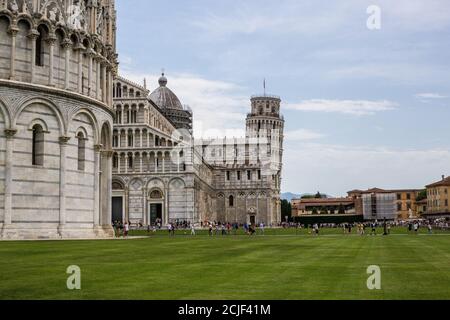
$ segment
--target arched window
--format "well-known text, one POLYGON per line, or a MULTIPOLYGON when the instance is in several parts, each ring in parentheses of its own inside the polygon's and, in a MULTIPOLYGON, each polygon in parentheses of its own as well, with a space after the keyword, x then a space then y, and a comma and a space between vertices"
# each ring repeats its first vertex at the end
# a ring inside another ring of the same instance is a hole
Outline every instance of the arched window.
POLYGON ((128 147, 133 147, 133 133, 130 131, 128 134, 128 147))
POLYGON ((39 27, 38 30, 39 34, 37 38, 36 39, 35 61, 35 65, 38 66, 44 66, 44 43, 43 45, 44 37, 44 31, 43 27, 39 27))
POLYGON ((86 146, 86 138, 82 132, 79 132, 77 135, 78 151, 78 170, 80 171, 84 171, 85 169, 86 146))
POLYGON ((229 198, 229 207, 234 207, 234 198, 235 197, 231 196, 229 198))
POLYGON ((116 132, 113 136, 113 147, 115 147, 115 148, 119 147, 119 137, 117 133, 116 132))
POLYGON ((33 133, 32 140, 32 165, 39 166, 43 166, 44 164, 44 144, 45 140, 43 127, 41 125, 37 124, 35 125, 34 125, 32 129, 33 133))
POLYGON ((118 168, 119 163, 119 159, 117 154, 114 154, 113 159, 113 168, 116 169, 118 168))
POLYGON ((133 155, 130 154, 128 157, 128 167, 129 169, 133 169, 133 155))
POLYGON ((121 124, 122 122, 122 112, 121 110, 117 110, 116 113, 116 122, 117 124, 121 124))

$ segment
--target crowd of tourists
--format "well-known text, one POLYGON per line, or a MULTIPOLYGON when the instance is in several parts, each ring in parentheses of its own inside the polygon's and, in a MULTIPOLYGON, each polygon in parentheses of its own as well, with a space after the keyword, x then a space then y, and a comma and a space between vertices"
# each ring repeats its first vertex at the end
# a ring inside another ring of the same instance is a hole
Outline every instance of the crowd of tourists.
POLYGON ((175 236, 177 230, 184 232, 185 235, 189 234, 194 237, 199 230, 207 230, 209 237, 220 236, 237 235, 239 230, 243 230, 244 234, 251 236, 258 235, 265 235, 266 228, 292 229, 305 229, 310 234, 318 236, 322 229, 342 229, 345 235, 355 234, 364 235, 377 235, 381 227, 383 235, 390 235, 393 227, 397 228, 402 227, 406 228, 408 234, 418 234, 421 229, 431 234, 436 230, 450 230, 448 220, 443 219, 429 220, 393 221, 382 221, 360 222, 335 224, 333 223, 325 223, 303 224, 291 222, 287 222, 268 226, 263 223, 255 224, 246 223, 242 224, 226 222, 209 221, 205 221, 198 224, 193 224, 189 221, 185 220, 173 220, 164 227, 161 219, 156 219, 152 225, 144 226, 141 222, 133 225, 130 222, 114 221, 113 226, 117 236, 127 238, 131 229, 134 230, 147 230, 148 233, 155 233, 159 230, 167 230, 170 236, 175 236))

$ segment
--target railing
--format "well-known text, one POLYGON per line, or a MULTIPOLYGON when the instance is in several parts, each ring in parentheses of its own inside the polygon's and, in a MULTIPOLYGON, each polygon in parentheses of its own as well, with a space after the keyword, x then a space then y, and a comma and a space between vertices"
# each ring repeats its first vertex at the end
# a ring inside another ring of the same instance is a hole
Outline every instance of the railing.
POLYGON ((251 98, 251 99, 266 98, 281 100, 281 97, 276 95, 266 94, 260 94, 258 95, 253 95, 251 98))

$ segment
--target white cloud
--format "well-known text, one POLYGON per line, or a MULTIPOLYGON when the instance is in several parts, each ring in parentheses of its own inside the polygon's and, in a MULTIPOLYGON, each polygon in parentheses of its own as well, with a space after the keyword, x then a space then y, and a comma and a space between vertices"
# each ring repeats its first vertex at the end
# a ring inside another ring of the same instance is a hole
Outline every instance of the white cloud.
MULTIPOLYGON (((226 11, 201 13, 195 20, 190 21, 191 24, 209 33, 216 35, 251 34, 260 32, 278 34, 300 34, 307 35, 344 32, 351 26, 362 32, 366 32, 367 7, 374 4, 372 0, 350 0, 334 2, 327 1, 301 2, 297 0, 286 0, 274 2, 263 2, 259 1, 247 1, 229 5, 226 11)), ((376 4, 381 7, 382 21, 382 29, 398 32, 403 31, 422 31, 442 29, 450 27, 450 18, 448 14, 450 7, 449 0, 381 0, 376 4)))
POLYGON ((289 131, 285 133, 285 140, 290 141, 304 141, 321 139, 321 138, 325 137, 325 135, 321 133, 306 129, 297 129, 299 130, 289 131))
MULTIPOLYGON (((222 81, 206 79, 200 76, 189 74, 176 73, 172 74, 165 74, 168 79, 168 86, 178 97, 182 103, 190 106, 193 111, 194 121, 194 135, 197 137, 208 137, 241 136, 245 134, 245 121, 246 115, 250 110, 250 97, 244 93, 245 89, 233 83, 222 81)), ((147 85, 152 92, 158 85, 159 74, 147 74, 137 73, 133 71, 125 70, 120 74, 126 78, 141 84, 146 77, 147 81, 147 85)))
POLYGON ((415 97, 419 99, 423 99, 427 100, 430 99, 444 99, 448 97, 437 93, 419 93, 421 94, 416 94, 415 97))
POLYGON ((360 100, 335 100, 315 99, 310 100, 305 100, 298 103, 291 104, 287 104, 286 108, 290 110, 320 112, 335 113, 339 113, 362 116, 363 115, 372 115, 377 112, 393 110, 398 106, 398 104, 387 100, 378 101, 360 100))
POLYGON ((422 188, 427 184, 438 180, 441 175, 450 173, 450 151, 445 149, 408 149, 381 147, 375 147, 335 145, 315 143, 301 143, 292 147, 286 146, 284 159, 283 188, 284 192, 290 191, 296 193, 315 192, 319 190, 332 195, 344 195, 348 191, 356 188, 360 189, 375 187, 396 189, 401 188, 422 188))

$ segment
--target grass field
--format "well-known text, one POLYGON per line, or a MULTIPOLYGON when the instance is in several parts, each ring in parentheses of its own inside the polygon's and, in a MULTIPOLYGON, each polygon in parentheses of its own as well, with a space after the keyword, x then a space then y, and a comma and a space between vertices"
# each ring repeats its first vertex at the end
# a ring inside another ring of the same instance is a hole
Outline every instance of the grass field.
POLYGON ((309 235, 305 231, 285 230, 267 230, 265 237, 229 236, 208 237, 201 235, 194 238, 182 234, 172 239, 162 232, 147 239, 92 241, 0 242, 0 299, 278 299, 450 299, 450 234, 424 235, 406 235, 403 229, 396 229, 390 237, 343 236, 340 230, 324 230, 324 235, 317 237, 309 235), (81 269, 82 289, 78 291, 69 291, 66 287, 66 267, 77 264, 81 269), (365 271, 369 265, 377 265, 381 268, 382 290, 368 291, 366 284, 368 276, 365 271))

